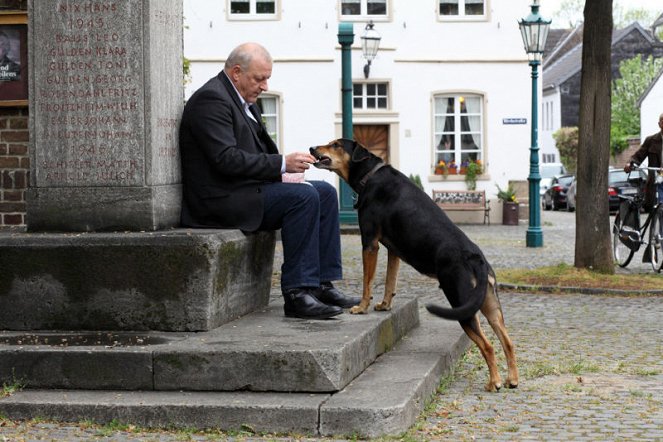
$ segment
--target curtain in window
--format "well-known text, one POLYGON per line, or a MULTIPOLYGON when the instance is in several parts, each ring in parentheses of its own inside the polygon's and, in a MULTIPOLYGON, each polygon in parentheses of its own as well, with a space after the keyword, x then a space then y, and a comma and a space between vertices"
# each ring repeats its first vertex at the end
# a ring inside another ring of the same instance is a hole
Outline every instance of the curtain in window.
MULTIPOLYGON (((479 97, 465 97, 460 106, 461 116, 461 148, 463 151, 474 150, 479 150, 481 147, 481 102, 479 97)), ((476 161, 477 153, 468 156, 476 161)))

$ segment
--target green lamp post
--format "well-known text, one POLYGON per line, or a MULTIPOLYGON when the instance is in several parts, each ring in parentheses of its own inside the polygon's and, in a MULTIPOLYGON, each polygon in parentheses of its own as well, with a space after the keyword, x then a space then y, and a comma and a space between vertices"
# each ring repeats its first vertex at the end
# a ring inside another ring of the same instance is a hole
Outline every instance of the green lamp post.
POLYGON ((531 67, 532 89, 530 167, 528 179, 529 185, 529 225, 526 235, 526 247, 543 247, 543 234, 541 226, 540 180, 538 136, 538 89, 537 85, 538 71, 551 21, 543 19, 539 13, 539 0, 533 0, 531 6, 531 13, 525 18, 518 22, 524 45, 531 67))
MULTIPOLYGON (((353 139, 352 102, 352 85, 351 62, 351 46, 354 40, 353 26, 352 23, 342 23, 339 24, 338 37, 338 41, 341 46, 342 76, 341 86, 342 96, 342 138, 353 139)), ((339 192, 339 220, 341 224, 357 224, 358 220, 356 210, 354 209, 353 192, 351 188, 343 181, 341 181, 339 192)))

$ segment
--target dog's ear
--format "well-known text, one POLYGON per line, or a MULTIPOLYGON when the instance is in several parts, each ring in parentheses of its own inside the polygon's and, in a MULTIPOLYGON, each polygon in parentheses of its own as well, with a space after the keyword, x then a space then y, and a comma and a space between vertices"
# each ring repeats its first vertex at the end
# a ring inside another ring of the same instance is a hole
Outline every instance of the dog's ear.
POLYGON ((352 152, 352 161, 355 162, 360 162, 368 159, 371 157, 371 153, 365 148, 358 143, 354 142, 354 148, 352 152))

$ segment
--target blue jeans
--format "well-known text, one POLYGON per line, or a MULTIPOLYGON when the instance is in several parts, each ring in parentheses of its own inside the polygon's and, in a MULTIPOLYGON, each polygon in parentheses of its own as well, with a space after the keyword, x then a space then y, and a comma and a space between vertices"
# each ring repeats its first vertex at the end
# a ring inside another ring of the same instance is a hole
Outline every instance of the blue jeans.
POLYGON ((303 287, 319 287, 321 282, 342 280, 342 272, 338 200, 335 188, 325 181, 309 181, 310 185, 299 183, 272 183, 262 187, 264 203, 264 216, 259 230, 281 230, 284 257, 282 266, 281 287, 282 291, 303 287))

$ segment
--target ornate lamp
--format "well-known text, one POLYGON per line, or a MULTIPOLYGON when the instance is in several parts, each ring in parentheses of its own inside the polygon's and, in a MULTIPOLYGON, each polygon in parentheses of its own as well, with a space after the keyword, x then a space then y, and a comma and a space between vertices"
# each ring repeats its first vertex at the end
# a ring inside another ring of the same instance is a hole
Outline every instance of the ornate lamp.
POLYGON ((376 56, 378 51, 381 38, 380 34, 374 29, 374 25, 372 19, 366 26, 365 30, 362 36, 361 35, 363 57, 367 60, 367 64, 364 67, 364 72, 365 78, 369 78, 370 66, 372 61, 376 56))

